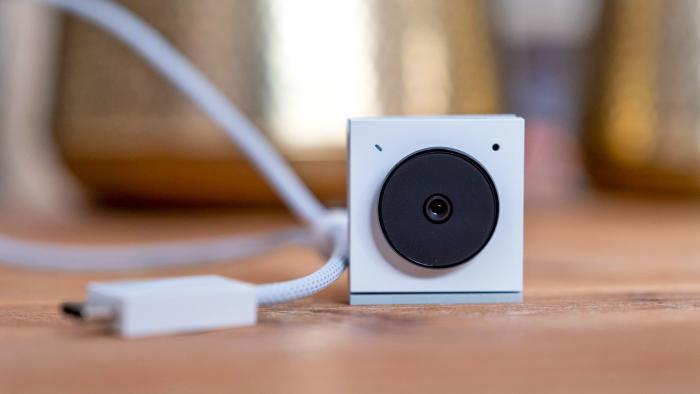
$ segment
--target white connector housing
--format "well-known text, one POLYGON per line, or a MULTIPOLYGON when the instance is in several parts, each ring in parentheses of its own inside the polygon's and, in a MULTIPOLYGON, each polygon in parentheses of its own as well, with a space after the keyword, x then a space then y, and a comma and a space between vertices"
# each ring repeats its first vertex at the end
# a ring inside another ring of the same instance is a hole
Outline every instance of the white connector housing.
POLYGON ((166 279, 144 280, 103 283, 93 283, 88 286, 88 295, 85 304, 85 312, 96 311, 104 318, 107 313, 111 319, 111 328, 121 336, 130 338, 137 337, 201 331, 251 325, 256 324, 256 297, 253 285, 219 276, 194 276, 166 279))

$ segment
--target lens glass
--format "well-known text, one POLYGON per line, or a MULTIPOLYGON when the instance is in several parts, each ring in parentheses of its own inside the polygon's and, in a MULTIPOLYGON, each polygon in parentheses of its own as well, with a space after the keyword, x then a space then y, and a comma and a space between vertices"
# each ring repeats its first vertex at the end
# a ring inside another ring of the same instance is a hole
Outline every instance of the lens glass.
POLYGON ((442 223, 446 221, 450 217, 452 209, 451 204, 448 198, 444 196, 440 195, 431 195, 426 201, 424 205, 424 209, 426 217, 433 223, 442 223))

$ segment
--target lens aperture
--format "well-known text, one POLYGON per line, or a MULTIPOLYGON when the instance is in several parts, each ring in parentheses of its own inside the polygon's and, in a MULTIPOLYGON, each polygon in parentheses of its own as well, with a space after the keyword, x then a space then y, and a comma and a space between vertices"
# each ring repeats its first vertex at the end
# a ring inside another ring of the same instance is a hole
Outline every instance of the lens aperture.
POLYGON ((436 223, 442 223, 446 221, 450 218, 452 211, 452 206, 448 198, 442 195, 437 194, 429 197, 426 201, 424 205, 424 211, 426 216, 431 222, 436 223))

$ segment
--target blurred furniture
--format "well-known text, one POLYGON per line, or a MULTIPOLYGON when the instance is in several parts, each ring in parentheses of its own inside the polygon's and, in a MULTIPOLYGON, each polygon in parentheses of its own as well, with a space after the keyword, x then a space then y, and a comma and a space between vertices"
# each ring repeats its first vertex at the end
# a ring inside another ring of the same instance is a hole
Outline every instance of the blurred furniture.
MULTIPOLYGON (((327 202, 343 202, 345 193, 345 125, 348 117, 386 114, 499 113, 499 90, 484 7, 480 1, 445 0, 430 2, 415 0, 350 0, 339 3, 311 0, 291 3, 283 0, 196 1, 182 0, 122 1, 152 24, 199 66, 282 150, 312 189, 327 202)), ((55 122, 55 137, 66 163, 79 180, 98 197, 135 202, 268 203, 277 199, 217 127, 124 46, 80 20, 66 18, 55 122)))
POLYGON ((606 2, 597 42, 597 66, 591 74, 587 119, 585 123, 584 150, 587 166, 594 180, 604 186, 673 194, 700 194, 700 3, 690 0, 683 0, 668 2, 657 0, 641 1, 614 0, 606 2))
POLYGON ((60 29, 58 15, 48 7, 38 5, 33 2, 11 2, 0 2, 0 205, 14 207, 32 205, 32 209, 43 214, 59 214, 73 201, 71 184, 57 152, 51 132, 53 87, 54 87, 60 29))
MULTIPOLYGON (((109 336, 97 329, 78 325, 59 316, 57 303, 82 297, 87 281, 133 277, 217 273, 255 282, 288 279, 310 272, 322 263, 310 250, 292 248, 233 264, 127 274, 61 274, 0 268, 0 391, 9 393, 260 392, 348 393, 365 392, 606 392, 623 393, 656 392, 672 393, 695 392, 700 385, 700 244, 700 205, 687 203, 675 205, 589 200, 577 205, 540 208, 527 212, 526 227, 525 303, 521 305, 415 306, 348 307, 346 282, 342 280, 311 299, 262 309, 258 326, 209 333, 124 341, 109 336)), ((1 219, 0 226, 14 234, 66 241, 96 242, 105 239, 113 242, 146 241, 269 228, 290 224, 289 217, 274 215, 233 215, 214 213, 206 215, 113 216, 101 215, 68 224, 32 223, 8 215, 1 219)))

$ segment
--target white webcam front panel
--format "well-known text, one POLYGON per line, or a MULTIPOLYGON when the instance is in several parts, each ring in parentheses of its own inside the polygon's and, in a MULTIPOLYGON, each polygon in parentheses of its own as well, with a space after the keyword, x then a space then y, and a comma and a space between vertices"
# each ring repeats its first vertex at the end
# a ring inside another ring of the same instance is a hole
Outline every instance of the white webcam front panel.
POLYGON ((439 293, 462 292, 518 292, 522 291, 523 222, 524 122, 522 118, 504 115, 498 116, 400 117, 354 119, 349 122, 349 143, 350 277, 350 293, 439 293), (499 211, 496 226, 491 238, 484 248, 468 262, 450 268, 436 269, 421 267, 406 260, 390 246, 380 228, 377 211, 378 198, 383 184, 390 171, 407 156, 419 151, 434 148, 443 148, 459 152, 478 162, 490 176, 496 188, 499 211))

